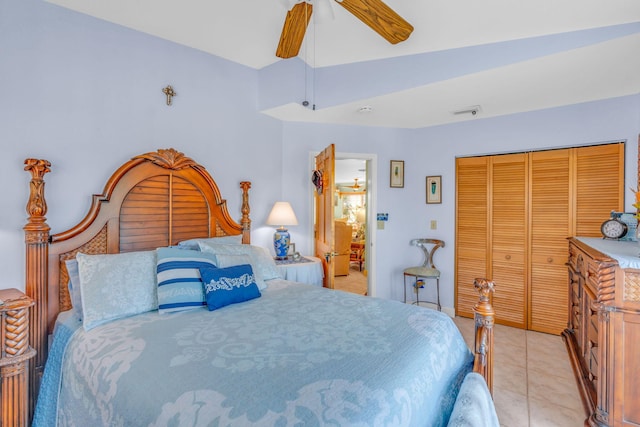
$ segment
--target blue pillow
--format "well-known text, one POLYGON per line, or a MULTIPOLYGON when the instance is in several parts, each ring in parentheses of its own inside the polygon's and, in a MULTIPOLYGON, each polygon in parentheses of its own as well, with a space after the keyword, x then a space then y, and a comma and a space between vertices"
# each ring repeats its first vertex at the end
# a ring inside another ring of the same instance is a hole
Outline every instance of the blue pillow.
POLYGON ((160 313, 180 311, 201 307, 206 304, 203 285, 198 268, 205 267, 215 268, 215 257, 209 254, 191 250, 176 248, 159 248, 156 250, 157 256, 157 277, 158 309, 160 313))
POLYGON ((221 308, 225 306, 250 300, 262 296, 256 283, 254 273, 250 264, 243 264, 225 268, 200 268, 200 273, 204 284, 207 306, 210 311, 221 308))

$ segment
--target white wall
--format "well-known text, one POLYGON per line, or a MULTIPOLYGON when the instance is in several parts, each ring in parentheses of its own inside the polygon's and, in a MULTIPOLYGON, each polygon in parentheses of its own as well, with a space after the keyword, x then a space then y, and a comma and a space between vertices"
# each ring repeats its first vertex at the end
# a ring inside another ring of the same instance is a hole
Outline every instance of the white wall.
MULTIPOLYGON (((249 179, 253 183, 251 191, 252 215, 256 218, 266 217, 273 201, 280 197, 281 142, 282 124, 257 112, 257 71, 206 54, 60 8, 39 0, 0 0, 0 73, 3 87, 0 99, 0 142, 2 149, 0 160, 0 268, 2 272, 1 288, 16 287, 24 290, 24 249, 22 228, 25 223, 30 174, 22 170, 25 158, 42 158, 52 162, 51 172, 45 176, 48 211, 47 218, 53 234, 74 226, 88 211, 92 194, 101 192, 111 173, 132 156, 162 148, 174 147, 203 164, 216 179, 233 217, 239 220, 241 201, 240 181, 249 179), (178 94, 169 108, 161 89, 170 83, 178 94)), ((269 244, 273 231, 257 228, 252 235, 255 243, 269 244)))
MULTIPOLYGON (((377 232, 376 262, 377 296, 399 300, 403 297, 403 268, 421 263, 422 253, 408 244, 412 238, 428 236, 444 240, 447 246, 436 253, 437 266, 442 270, 441 297, 443 306, 452 310, 454 301, 455 183, 455 157, 462 156, 513 152, 626 140, 626 167, 625 174, 627 187, 637 187, 637 142, 640 131, 640 95, 636 95, 584 104, 488 119, 478 119, 462 123, 415 130, 397 130, 362 128, 343 128, 304 124, 285 124, 285 159, 287 176, 284 192, 292 198, 302 222, 292 233, 300 248, 312 249, 311 241, 294 234, 308 229, 311 219, 308 192, 312 191, 308 183, 310 175, 308 164, 300 160, 311 151, 318 151, 330 143, 335 143, 337 152, 378 153, 378 173, 377 212, 389 212, 389 220, 384 229, 377 232), (443 191, 443 204, 425 204, 425 179, 426 175, 442 175, 443 191), (401 189, 389 187, 389 160, 405 160, 405 187, 401 189), (438 229, 433 231, 428 228, 431 220, 437 220, 438 229)), ((631 209, 632 195, 627 193, 626 209, 631 209)))

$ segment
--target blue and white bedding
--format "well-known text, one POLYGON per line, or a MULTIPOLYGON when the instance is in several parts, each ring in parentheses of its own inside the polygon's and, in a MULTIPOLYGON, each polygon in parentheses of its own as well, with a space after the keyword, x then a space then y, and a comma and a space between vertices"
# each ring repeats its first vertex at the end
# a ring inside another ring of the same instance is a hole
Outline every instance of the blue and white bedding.
POLYGON ((166 314, 153 311, 105 323, 87 331, 74 316, 61 317, 45 372, 34 422, 35 427, 48 425, 69 426, 294 426, 332 425, 341 426, 439 426, 447 424, 462 381, 472 367, 473 357, 452 320, 440 312, 397 302, 344 293, 277 279, 270 280, 261 297, 213 311, 203 308, 166 314))

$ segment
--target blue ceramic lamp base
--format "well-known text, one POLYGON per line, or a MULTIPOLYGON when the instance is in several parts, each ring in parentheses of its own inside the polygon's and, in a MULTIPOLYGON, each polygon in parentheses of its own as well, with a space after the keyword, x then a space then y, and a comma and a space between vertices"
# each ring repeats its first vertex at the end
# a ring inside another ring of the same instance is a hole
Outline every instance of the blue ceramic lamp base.
POLYGON ((275 233, 273 238, 275 254, 277 259, 286 259, 289 250, 290 242, 290 235, 287 229, 283 227, 277 229, 275 233))

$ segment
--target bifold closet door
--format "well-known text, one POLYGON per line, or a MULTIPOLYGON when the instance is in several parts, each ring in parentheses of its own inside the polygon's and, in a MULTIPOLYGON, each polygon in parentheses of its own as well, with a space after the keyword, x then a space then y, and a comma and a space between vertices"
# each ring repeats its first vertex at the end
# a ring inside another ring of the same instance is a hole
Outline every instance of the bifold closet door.
POLYGON ((496 322, 521 328, 526 328, 528 256, 527 244, 528 232, 528 153, 506 155, 492 156, 490 162, 491 189, 490 194, 490 227, 489 252, 490 276, 496 285, 493 302, 496 313, 496 322))
POLYGON ((601 237, 600 229, 602 222, 608 218, 612 210, 620 211, 624 210, 624 143, 611 144, 576 148, 575 153, 575 228, 573 236, 582 236, 601 237))
POLYGON ((488 277, 487 266, 488 226, 488 193, 489 189, 488 178, 488 167, 489 157, 476 157, 474 158, 456 158, 456 243, 455 247, 456 257, 456 273, 455 300, 456 314, 467 317, 473 317, 473 307, 477 302, 477 292, 474 288, 474 279, 488 277))
POLYGON ((513 154, 457 159, 456 254, 456 313, 462 316, 471 316, 475 297, 472 284, 475 277, 489 277, 497 284, 493 299, 497 323, 544 332, 558 334, 566 327, 568 301, 566 262, 567 258, 567 238, 573 236, 600 237, 600 224, 608 218, 612 210, 621 211, 624 206, 624 142, 603 145, 513 154))
POLYGON ((532 152, 530 158, 531 169, 530 182, 530 204, 531 208, 530 245, 531 260, 528 302, 528 329, 547 333, 560 334, 566 327, 568 290, 567 289, 567 237, 572 236, 573 211, 572 202, 571 169, 572 148, 550 151, 532 152))

